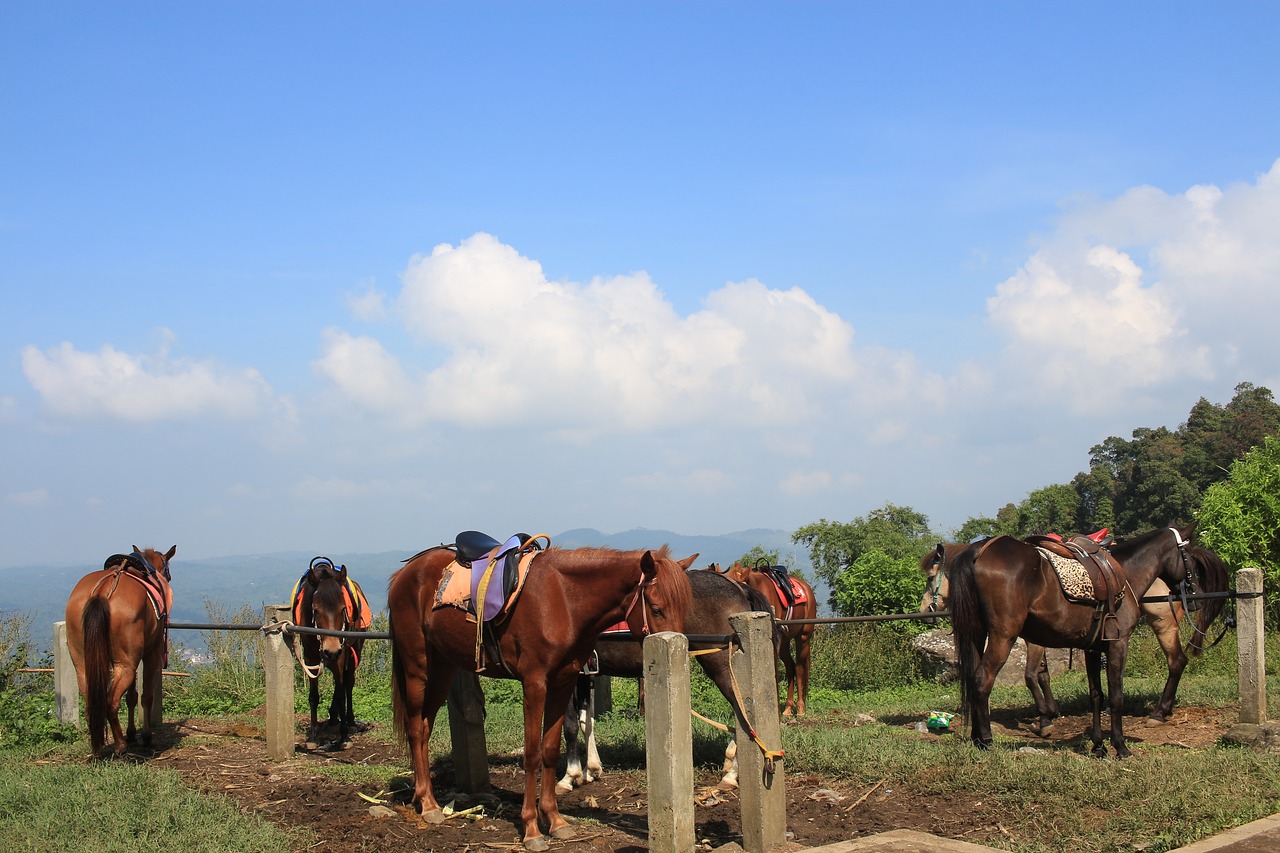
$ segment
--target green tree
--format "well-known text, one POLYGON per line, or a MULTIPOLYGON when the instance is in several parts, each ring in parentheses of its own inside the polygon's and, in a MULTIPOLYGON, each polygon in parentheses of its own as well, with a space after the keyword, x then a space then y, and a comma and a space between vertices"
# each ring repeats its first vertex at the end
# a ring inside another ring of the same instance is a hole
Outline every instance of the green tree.
POLYGON ((1056 532, 1069 534, 1076 531, 1078 527, 1077 516, 1080 503, 1079 495, 1071 485, 1054 485, 1041 488, 1030 493, 1020 506, 1020 528, 1019 533, 1023 536, 1056 532))
POLYGON ((917 610, 924 590, 924 577, 918 570, 918 557, 892 557, 877 549, 865 552, 856 560, 837 574, 832 585, 832 607, 840 615, 869 615, 913 612, 917 610))
MULTIPOLYGON (((909 508, 886 503, 883 507, 846 523, 832 522, 824 519, 800 528, 792 534, 792 541, 807 546, 816 575, 833 591, 832 605, 839 613, 840 607, 835 598, 838 577, 854 567, 864 555, 877 552, 887 558, 888 563, 874 563, 892 573, 904 571, 914 579, 920 578, 916 566, 923 551, 932 544, 927 517, 909 508)), ((855 582, 861 574, 846 575, 846 582, 855 582)), ((867 583, 880 583, 880 579, 866 578, 867 583)))
POLYGON ((1198 536, 1201 542, 1219 554, 1230 567, 1259 567, 1263 572, 1269 622, 1280 617, 1280 439, 1267 435, 1261 444, 1232 464, 1226 479, 1210 487, 1205 494, 1198 519, 1198 536))

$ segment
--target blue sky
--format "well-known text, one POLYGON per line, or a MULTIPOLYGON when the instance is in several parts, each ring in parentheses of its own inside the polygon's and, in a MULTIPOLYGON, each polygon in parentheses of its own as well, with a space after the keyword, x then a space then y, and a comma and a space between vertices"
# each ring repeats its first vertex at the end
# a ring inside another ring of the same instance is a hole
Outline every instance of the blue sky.
POLYGON ((1087 468, 1090 446, 1140 426, 1177 426, 1200 396, 1224 404, 1241 380, 1280 390, 1280 97, 1280 6, 1267 3, 879 3, 9 3, 0 8, 0 408, 0 565, 95 560, 133 544, 178 547, 189 558, 289 550, 349 552, 421 548, 473 527, 495 533, 646 527, 702 535, 854 518, 890 502, 923 511, 940 533, 1087 468))

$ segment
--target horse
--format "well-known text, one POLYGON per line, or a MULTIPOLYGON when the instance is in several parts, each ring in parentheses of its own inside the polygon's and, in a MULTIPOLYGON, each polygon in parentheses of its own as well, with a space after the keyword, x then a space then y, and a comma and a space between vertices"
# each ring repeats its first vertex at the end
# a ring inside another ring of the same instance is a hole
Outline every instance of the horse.
MULTIPOLYGON (((694 600, 681 632, 693 635, 731 635, 735 632, 728 618, 734 614, 752 611, 773 614, 772 606, 759 592, 715 572, 693 571, 687 574, 694 600)), ((603 771, 595 742, 593 709, 591 699, 593 675, 582 675, 566 712, 564 729, 567 760, 566 772, 555 787, 559 793, 566 793, 576 786, 592 782, 603 771)), ((754 730, 740 706, 730 670, 730 649, 723 644, 701 641, 690 641, 690 651, 703 651, 695 659, 726 699, 743 731, 754 730)), ((596 674, 604 676, 643 677, 643 651, 640 644, 610 633, 600 636, 596 649, 596 674)), ((736 741, 731 739, 727 748, 721 786, 727 788, 737 787, 736 741)), ((776 656, 780 638, 778 628, 775 623, 773 631, 776 656)))
MULTIPOLYGON (((1184 650, 1179 626, 1186 613, 1182 603, 1175 599, 1169 602, 1141 601, 1142 617, 1152 629, 1166 656, 1168 675, 1161 697, 1148 714, 1148 720, 1165 723, 1172 715, 1178 684, 1189 659, 1202 651, 1207 630, 1223 609, 1225 602, 1221 599, 1203 599, 1192 624, 1192 634, 1184 650)), ((970 543, 942 543, 922 556, 919 569, 926 575, 926 586, 919 609, 921 613, 947 610, 949 588, 948 567, 970 543)), ((1045 647, 1027 642, 1024 678, 1037 710, 1040 735, 1048 736, 1060 711, 1051 689, 1045 647)), ((1228 574, 1225 564, 1212 550, 1196 545, 1187 547, 1187 555, 1195 561, 1206 579, 1205 586, 1212 589, 1227 589, 1228 574)), ((1170 589, 1163 580, 1157 577, 1143 594, 1142 598, 1169 597, 1170 589)))
POLYGON ((524 847, 533 852, 550 848, 539 826, 539 809, 545 815, 551 837, 559 839, 573 837, 574 829, 558 810, 554 788, 564 715, 577 678, 601 632, 624 619, 635 634, 682 629, 691 605, 691 590, 685 571, 691 561, 678 562, 669 556, 668 549, 635 551, 594 548, 535 550, 516 603, 507 614, 487 623, 493 632, 488 654, 480 654, 476 618, 460 607, 435 602, 447 582, 444 576, 459 570, 460 544, 431 547, 413 557, 390 577, 388 589, 389 627, 392 643, 393 713, 398 735, 407 741, 415 782, 412 800, 428 823, 441 823, 445 818, 432 789, 428 744, 438 710, 445 701, 455 673, 461 669, 486 676, 519 679, 523 692, 525 785, 521 814, 524 847))
MULTIPOLYGON (((817 603, 812 587, 802 577, 787 574, 778 567, 770 567, 762 564, 749 568, 736 561, 723 574, 756 590, 767 600, 779 621, 816 619, 817 603), (789 581, 792 589, 784 591, 774 577, 781 574, 789 581), (788 593, 794 601, 784 598, 788 593)), ((783 717, 805 716, 809 676, 812 638, 816 626, 812 624, 778 625, 781 634, 779 652, 783 662, 787 684, 787 697, 782 712, 783 717)), ((720 571, 713 563, 709 568, 720 571)))
POLYGON ((85 712, 94 757, 119 757, 136 738, 135 711, 138 701, 136 674, 140 661, 143 667, 142 710, 142 745, 149 746, 152 741, 152 715, 161 694, 161 677, 167 654, 167 622, 172 603, 170 561, 176 552, 176 544, 163 554, 150 548, 108 558, 102 570, 91 572, 80 579, 72 590, 65 611, 68 647, 77 675, 79 689, 85 700, 85 712), (122 696, 126 701, 128 714, 127 731, 121 732, 119 707, 122 696), (112 754, 104 755, 108 724, 112 737, 112 754))
POLYGON ((1123 673, 1130 637, 1140 618, 1139 595, 1158 577, 1173 587, 1183 582, 1195 593, 1204 579, 1196 577, 1186 551, 1194 526, 1161 528, 1114 544, 1110 547, 1110 583, 1097 593, 1104 599, 1086 604, 1069 600, 1047 557, 1033 544, 1004 535, 963 550, 954 561, 950 574, 950 603, 961 676, 961 701, 969 717, 972 741, 982 749, 992 746, 989 698, 996 675, 1005 662, 1016 637, 1047 647, 1072 647, 1084 649, 1094 719, 1090 733, 1094 756, 1106 757, 1101 725, 1102 696, 1101 667, 1106 654, 1111 744, 1118 758, 1131 756, 1123 737, 1123 673))
MULTIPOLYGON (((327 725, 339 724, 339 739, 334 746, 340 748, 347 743, 349 733, 355 724, 353 697, 354 680, 365 640, 359 637, 323 636, 301 631, 294 647, 309 684, 310 724, 307 735, 309 748, 318 740, 322 727, 318 724, 319 681, 325 667, 332 673, 334 684, 327 725)), ((358 582, 349 577, 345 565, 337 566, 328 557, 316 557, 295 586, 291 597, 295 624, 301 627, 341 632, 364 631, 370 627, 372 615, 366 598, 358 582)))

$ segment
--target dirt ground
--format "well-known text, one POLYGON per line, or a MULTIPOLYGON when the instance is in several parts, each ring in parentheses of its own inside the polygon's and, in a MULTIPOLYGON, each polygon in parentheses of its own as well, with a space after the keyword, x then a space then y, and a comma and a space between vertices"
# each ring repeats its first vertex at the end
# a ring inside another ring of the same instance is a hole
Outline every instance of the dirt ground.
MULTIPOLYGON (((357 733, 347 750, 310 752, 300 746, 293 761, 268 761, 261 728, 248 723, 229 727, 211 719, 167 722, 158 734, 156 752, 139 757, 155 767, 176 769, 196 789, 233 798, 245 810, 287 827, 306 827, 316 836, 307 851, 407 853, 413 851, 520 851, 519 811, 524 778, 518 757, 491 757, 492 796, 478 797, 452 793, 452 769, 447 759, 437 762, 434 783, 441 804, 454 800, 457 811, 481 805, 482 819, 455 817, 440 825, 428 826, 405 804, 411 785, 406 756, 381 733, 357 733), (340 782, 316 771, 324 763, 387 767, 386 789, 340 782)), ((1003 814, 999 805, 970 796, 922 797, 893 780, 859 788, 805 774, 788 774, 786 781, 788 826, 794 849, 819 846, 894 829, 912 829, 978 844, 998 840, 1014 816, 1003 814)), ((611 770, 597 782, 560 797, 561 810, 577 824, 577 838, 553 842, 553 850, 634 853, 646 850, 646 785, 643 772, 611 770)), ((1126 718, 1126 736, 1138 756, 1145 745, 1168 744, 1197 750, 1213 744, 1227 731, 1236 714, 1228 710, 1180 706, 1172 723, 1149 727, 1144 719, 1126 718)), ((700 849, 710 850, 741 841, 738 792, 716 790, 716 778, 707 774, 694 781, 696 834, 700 849)), ((1027 728, 1028 716, 994 712, 995 733, 1026 739, 1030 747, 1052 744, 1084 754, 1087 745, 1080 741, 1089 721, 1087 717, 1064 717, 1046 742, 1027 728)), ((830 719, 802 721, 791 725, 831 725, 830 719)))

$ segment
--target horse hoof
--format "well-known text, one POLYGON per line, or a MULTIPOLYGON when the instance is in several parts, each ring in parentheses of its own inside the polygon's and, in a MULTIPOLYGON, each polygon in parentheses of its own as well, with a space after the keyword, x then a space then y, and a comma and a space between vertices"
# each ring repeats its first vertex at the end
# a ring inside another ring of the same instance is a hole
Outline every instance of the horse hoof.
POLYGON ((555 788, 556 795, 566 794, 572 792, 573 788, 573 784, 567 784, 562 782, 558 782, 555 788))
POLYGON ((1146 718, 1145 724, 1149 727, 1153 727, 1163 725, 1168 719, 1163 715, 1154 712, 1146 718))
POLYGON ((570 824, 559 828, 551 832, 552 837, 558 840, 564 840, 572 838, 576 835, 576 830, 570 824))
POLYGON ((1108 754, 1106 748, 1102 746, 1096 746, 1091 750, 1091 754, 1095 757, 1102 759, 1107 758, 1108 754))
POLYGON ((1050 724, 1040 726, 1039 731, 1039 736, 1043 738, 1048 738, 1052 733, 1054 726, 1050 724))
POLYGON ((549 849, 550 845, 546 837, 541 835, 531 838, 524 839, 524 848, 532 853, 543 853, 549 849))
POLYGON ((424 811, 421 815, 422 820, 426 823, 431 824, 441 824, 445 822, 446 817, 442 809, 438 808, 428 811, 424 811))

